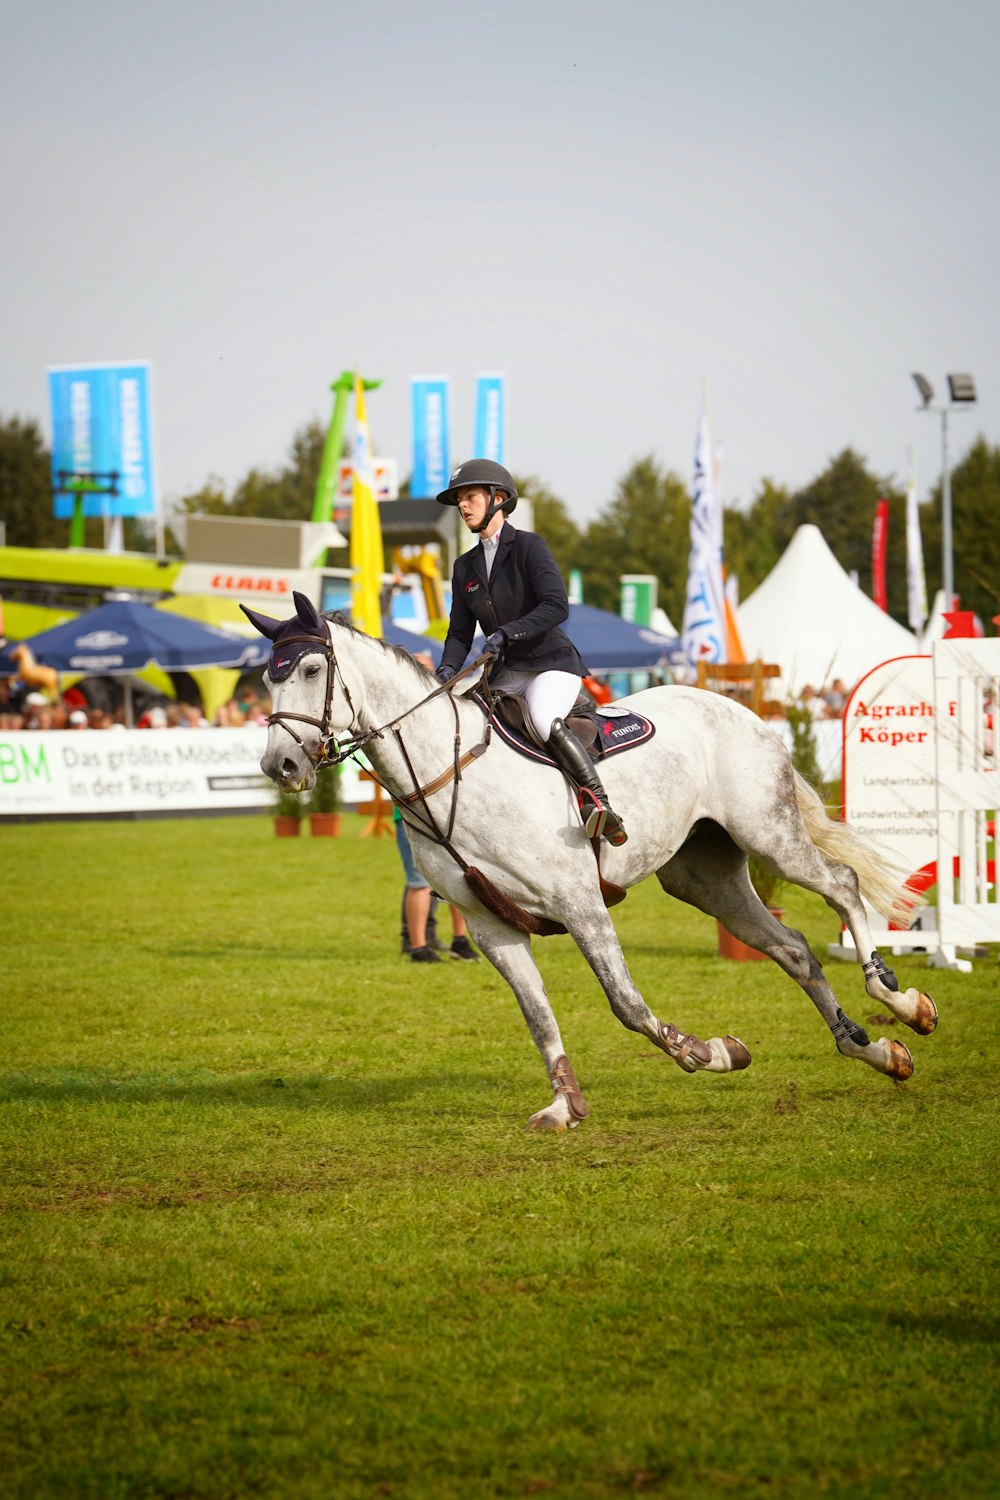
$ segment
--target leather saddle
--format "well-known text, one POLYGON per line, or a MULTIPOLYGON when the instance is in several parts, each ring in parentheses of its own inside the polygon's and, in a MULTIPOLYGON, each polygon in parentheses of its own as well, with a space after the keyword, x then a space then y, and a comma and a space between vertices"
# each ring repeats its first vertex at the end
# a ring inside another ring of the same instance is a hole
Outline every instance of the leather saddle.
MULTIPOLYGON (((586 750, 592 754, 598 737, 598 726, 595 706, 588 695, 581 693, 564 721, 586 750)), ((535 732, 523 700, 517 696, 500 693, 495 695, 496 715, 517 733, 543 748, 545 744, 535 732)))

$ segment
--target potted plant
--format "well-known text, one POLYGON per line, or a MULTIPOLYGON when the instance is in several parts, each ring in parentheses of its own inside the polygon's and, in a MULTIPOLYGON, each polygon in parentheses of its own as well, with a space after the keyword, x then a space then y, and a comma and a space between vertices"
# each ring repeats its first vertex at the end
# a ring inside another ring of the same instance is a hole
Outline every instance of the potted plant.
MULTIPOLYGON (((785 883, 784 879, 756 856, 750 856, 748 863, 748 869, 751 881, 759 898, 773 915, 779 918, 783 913, 783 909, 776 905, 779 894, 785 883)), ((768 956, 732 935, 722 924, 718 923, 718 943, 720 956, 740 961, 763 959, 768 956)))
POLYGON ((279 788, 275 795, 275 809, 274 816, 275 832, 278 837, 293 837, 299 835, 301 819, 306 809, 299 794, 279 788))
POLYGON ((341 787, 340 782, 341 768, 339 764, 318 771, 315 784, 308 801, 308 812, 311 834, 315 836, 338 837, 340 830, 341 787))

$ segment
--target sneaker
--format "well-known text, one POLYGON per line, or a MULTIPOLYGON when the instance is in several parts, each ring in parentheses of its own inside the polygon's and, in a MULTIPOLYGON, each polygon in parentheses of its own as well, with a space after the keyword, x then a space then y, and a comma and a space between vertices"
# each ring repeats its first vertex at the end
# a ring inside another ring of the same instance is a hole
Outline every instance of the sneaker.
POLYGON ((480 957, 467 937, 463 935, 453 938, 450 948, 450 954, 453 958, 464 961, 478 962, 480 957))
POLYGON ((411 962, 426 963, 437 963, 441 962, 437 954, 427 946, 411 949, 410 958, 411 962))

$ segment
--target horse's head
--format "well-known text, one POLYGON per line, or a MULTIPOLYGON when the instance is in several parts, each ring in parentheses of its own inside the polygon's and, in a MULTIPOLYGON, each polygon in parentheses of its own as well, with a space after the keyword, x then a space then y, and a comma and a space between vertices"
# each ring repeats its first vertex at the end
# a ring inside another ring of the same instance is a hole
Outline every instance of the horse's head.
POLYGON ((310 790, 315 783, 317 764, 328 757, 331 740, 356 722, 349 689, 338 666, 329 625, 306 596, 294 591, 295 616, 279 622, 241 605, 253 625, 274 643, 264 676, 272 701, 266 750, 260 762, 263 772, 282 787, 296 791, 310 790))

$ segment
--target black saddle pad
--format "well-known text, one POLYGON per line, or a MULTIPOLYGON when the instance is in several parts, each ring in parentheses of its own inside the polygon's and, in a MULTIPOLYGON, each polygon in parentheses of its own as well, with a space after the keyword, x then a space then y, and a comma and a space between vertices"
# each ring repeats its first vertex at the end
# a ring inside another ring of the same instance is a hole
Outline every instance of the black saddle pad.
MULTIPOLYGON (((596 710, 598 729, 597 737, 589 752, 593 760, 598 761, 645 743, 655 734, 655 726, 645 717, 633 711, 612 704, 596 710)), ((502 719, 493 714, 492 721, 494 729, 505 742, 520 753, 539 763, 558 766, 552 756, 534 741, 502 719)), ((488 717, 490 711, 478 693, 474 692, 469 695, 475 698, 488 717)))

